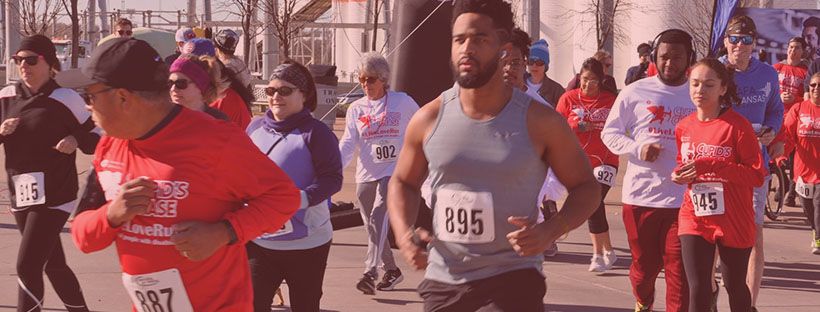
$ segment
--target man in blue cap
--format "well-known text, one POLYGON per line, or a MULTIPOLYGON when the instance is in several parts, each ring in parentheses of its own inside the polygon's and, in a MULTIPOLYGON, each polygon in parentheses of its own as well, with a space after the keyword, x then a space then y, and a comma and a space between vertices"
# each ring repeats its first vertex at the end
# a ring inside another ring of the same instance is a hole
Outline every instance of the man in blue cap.
POLYGON ((548 103, 555 105, 565 90, 560 84, 549 78, 546 74, 549 68, 550 55, 546 39, 541 39, 531 44, 527 70, 529 74, 526 80, 528 87, 538 90, 538 94, 542 96, 548 103))

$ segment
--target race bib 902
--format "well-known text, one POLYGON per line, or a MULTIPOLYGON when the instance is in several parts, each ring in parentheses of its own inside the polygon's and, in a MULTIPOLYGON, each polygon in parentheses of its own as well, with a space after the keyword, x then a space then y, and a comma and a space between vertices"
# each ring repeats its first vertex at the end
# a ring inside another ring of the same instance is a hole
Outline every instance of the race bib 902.
POLYGON ((124 273, 122 274, 123 283, 129 295, 136 310, 140 312, 194 312, 180 275, 178 269, 168 269, 168 270, 145 274, 135 275, 131 275, 124 273))
POLYGON ((494 211, 491 193, 485 192, 459 191, 439 188, 436 192, 436 201, 434 211, 436 237, 443 241, 469 244, 474 243, 487 243, 494 240, 494 211))
POLYGON ((399 151, 398 148, 398 140, 392 139, 385 139, 376 141, 371 144, 371 156, 375 163, 380 163, 395 162, 398 156, 399 151))
POLYGON ((707 183, 697 183, 692 185, 690 192, 690 196, 693 206, 695 215, 699 217, 721 215, 725 213, 724 194, 723 184, 719 182, 709 182, 707 183))
POLYGON ((46 200, 44 174, 43 172, 32 172, 12 176, 12 180, 14 188, 16 203, 17 208, 30 206, 45 204, 46 200))

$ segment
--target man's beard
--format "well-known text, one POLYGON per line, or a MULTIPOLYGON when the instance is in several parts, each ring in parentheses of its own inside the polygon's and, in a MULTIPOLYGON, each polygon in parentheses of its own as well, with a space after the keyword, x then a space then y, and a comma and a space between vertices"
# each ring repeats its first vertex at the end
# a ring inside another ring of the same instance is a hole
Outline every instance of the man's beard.
MULTIPOLYGON (((454 65, 454 73, 456 73, 455 79, 460 87, 467 89, 474 89, 479 88, 487 84, 498 69, 499 61, 498 59, 493 59, 484 66, 478 66, 478 73, 474 74, 469 74, 459 75, 458 68, 458 64, 454 65)), ((477 60, 475 64, 478 64, 477 60)))

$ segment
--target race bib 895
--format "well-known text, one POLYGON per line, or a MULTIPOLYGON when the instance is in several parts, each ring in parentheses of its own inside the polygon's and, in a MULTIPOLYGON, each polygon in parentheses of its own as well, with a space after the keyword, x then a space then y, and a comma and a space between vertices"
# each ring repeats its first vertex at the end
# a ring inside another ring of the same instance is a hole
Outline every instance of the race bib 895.
POLYGON ((436 193, 436 201, 434 213, 436 237, 443 241, 469 244, 474 243, 487 243, 494 240, 494 211, 491 193, 487 192, 460 191, 445 189, 439 189, 436 193))

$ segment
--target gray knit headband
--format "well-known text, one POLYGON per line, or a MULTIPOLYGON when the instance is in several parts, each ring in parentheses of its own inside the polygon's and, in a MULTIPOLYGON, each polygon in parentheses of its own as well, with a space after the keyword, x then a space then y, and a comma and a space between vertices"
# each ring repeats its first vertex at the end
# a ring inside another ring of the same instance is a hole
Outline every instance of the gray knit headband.
POLYGON ((275 68, 270 77, 269 80, 279 79, 285 81, 294 85, 303 92, 308 93, 308 80, 295 64, 281 64, 275 68))

